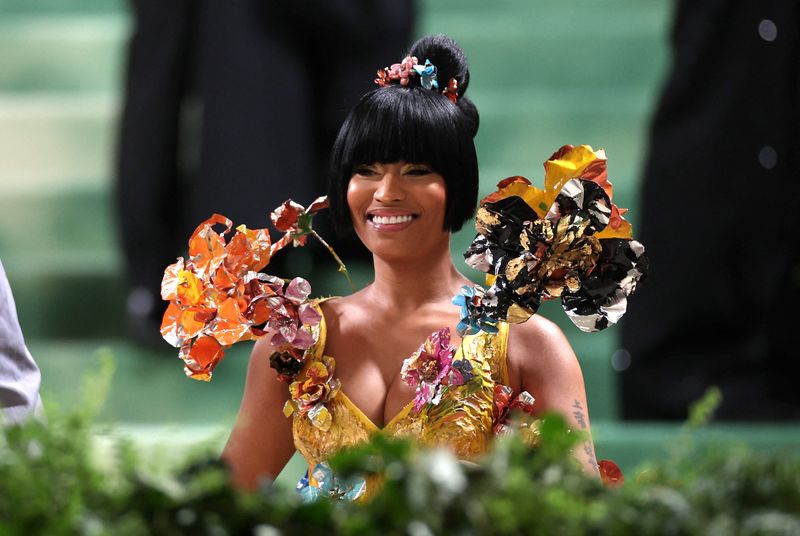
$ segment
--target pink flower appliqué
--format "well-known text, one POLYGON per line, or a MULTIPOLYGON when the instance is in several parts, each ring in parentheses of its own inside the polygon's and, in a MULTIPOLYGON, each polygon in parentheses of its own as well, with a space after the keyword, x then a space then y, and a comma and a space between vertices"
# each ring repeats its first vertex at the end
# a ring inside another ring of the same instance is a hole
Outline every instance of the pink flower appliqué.
POLYGON ((306 350, 316 342, 309 330, 320 322, 321 316, 307 300, 311 291, 310 284, 304 279, 296 277, 283 290, 277 289, 275 294, 266 298, 272 309, 272 313, 266 324, 267 328, 275 332, 271 340, 272 345, 277 348, 292 347, 302 350, 306 350))
POLYGON ((450 329, 446 327, 431 334, 421 346, 408 358, 404 360, 401 372, 401 378, 408 385, 416 387, 416 394, 414 400, 414 411, 419 412, 425 403, 438 404, 451 369, 456 348, 450 344, 450 329))

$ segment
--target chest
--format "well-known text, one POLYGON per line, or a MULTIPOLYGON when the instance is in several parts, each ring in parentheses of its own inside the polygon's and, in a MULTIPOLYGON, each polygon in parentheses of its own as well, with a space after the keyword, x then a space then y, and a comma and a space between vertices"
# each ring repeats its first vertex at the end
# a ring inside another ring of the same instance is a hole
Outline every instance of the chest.
MULTIPOLYGON (((431 333, 441 327, 441 318, 427 319, 424 314, 416 317, 400 319, 366 318, 352 318, 340 317, 337 322, 329 325, 324 353, 336 359, 336 373, 342 384, 341 390, 368 419, 378 427, 382 427, 400 414, 415 396, 415 388, 404 381, 401 372, 404 360, 413 354, 431 333)), ((451 343, 457 345, 461 342, 456 335, 451 343)))
MULTIPOLYGON (((494 401, 495 386, 503 381, 503 344, 505 332, 498 337, 484 334, 467 338, 459 345, 452 363, 469 363, 471 373, 463 376, 464 383, 451 380, 443 383, 438 397, 426 399, 424 403, 418 405, 419 390, 405 386, 403 391, 396 390, 402 383, 397 379, 387 383, 378 369, 374 374, 375 383, 366 385, 352 386, 359 370, 367 382, 373 374, 365 373, 368 362, 360 362, 363 366, 354 368, 345 375, 338 375, 339 364, 337 359, 337 377, 341 382, 341 389, 325 405, 331 416, 330 425, 326 427, 315 426, 312 420, 296 413, 293 426, 295 445, 312 465, 328 458, 341 448, 361 443, 378 430, 391 437, 406 438, 420 445, 435 446, 447 446, 461 459, 472 459, 485 452, 493 435, 494 401), (375 404, 375 412, 369 414, 370 404, 375 404), (399 402, 392 399, 398 395, 403 395, 399 402)), ((400 370, 395 370, 396 379, 400 377, 400 370)))

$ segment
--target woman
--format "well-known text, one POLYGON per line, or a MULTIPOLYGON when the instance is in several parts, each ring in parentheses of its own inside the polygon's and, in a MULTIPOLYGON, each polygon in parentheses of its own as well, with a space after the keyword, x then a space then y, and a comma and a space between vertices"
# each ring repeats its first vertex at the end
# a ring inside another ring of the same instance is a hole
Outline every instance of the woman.
MULTIPOLYGON (((492 436, 493 396, 505 384, 515 393, 528 392, 535 397, 534 414, 555 410, 565 415, 574 429, 590 431, 584 385, 579 363, 562 332, 552 323, 538 315, 512 328, 501 322, 496 333, 481 332, 460 341, 455 333, 452 343, 459 350, 453 363, 463 359, 461 378, 478 376, 480 388, 469 393, 452 388, 441 400, 432 400, 409 380, 414 363, 402 364, 430 334, 459 322, 459 312, 451 300, 468 281, 451 262, 450 236, 472 216, 477 201, 478 169, 473 139, 478 129, 478 111, 464 95, 469 85, 469 71, 462 50, 447 36, 425 37, 413 45, 408 57, 420 58, 416 68, 410 58, 379 73, 379 87, 365 94, 342 126, 332 156, 333 177, 329 194, 333 217, 340 228, 352 227, 373 255, 375 281, 352 295, 318 302, 323 317, 312 359, 325 363, 324 373, 338 378, 325 405, 331 419, 321 422, 297 413, 288 419, 282 410, 290 397, 285 386, 277 381, 268 361, 273 350, 267 338, 259 340, 253 349, 241 410, 223 455, 232 468, 235 483, 252 489, 261 478, 277 475, 297 448, 305 455, 311 469, 339 448, 364 441, 377 430, 426 444, 449 444, 459 457, 470 459, 487 449, 492 436)), ((597 472, 591 441, 577 455, 589 473, 597 472)))

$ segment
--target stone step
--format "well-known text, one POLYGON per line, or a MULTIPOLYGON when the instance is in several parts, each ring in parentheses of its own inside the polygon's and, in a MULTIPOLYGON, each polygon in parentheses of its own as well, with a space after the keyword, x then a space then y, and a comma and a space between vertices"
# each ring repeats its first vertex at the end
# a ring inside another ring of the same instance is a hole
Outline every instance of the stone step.
MULTIPOLYGON (((667 2, 657 2, 640 5, 632 2, 581 2, 577 5, 549 2, 518 2, 489 7, 477 5, 477 10, 444 8, 431 3, 424 6, 419 16, 418 33, 447 33, 459 41, 468 54, 474 80, 487 87, 506 88, 516 86, 556 89, 612 86, 626 88, 651 84, 663 68, 666 60, 667 2)), ((131 20, 127 11, 111 10, 80 12, 9 12, 0 22, 0 57, 4 63, 0 75, 0 90, 106 90, 119 88, 131 20)))
POLYGON ((124 48, 129 30, 128 17, 113 13, 57 15, 48 13, 33 15, 4 15, 0 22, 0 91, 39 91, 44 90, 78 92, 91 92, 115 90, 119 89, 124 61, 124 48))
MULTIPOLYGON (((568 4, 555 0, 539 0, 532 2, 525 0, 503 0, 489 4, 482 0, 417 0, 417 7, 420 18, 441 14, 461 13, 467 15, 474 15, 499 12, 512 14, 521 13, 540 13, 547 10, 558 9, 566 13, 586 13, 590 10, 603 10, 625 14, 634 11, 646 11, 655 9, 666 10, 670 4, 665 0, 657 0, 643 3, 638 0, 573 0, 568 4)), ((123 0, 71 0, 67 3, 60 0, 0 0, 0 14, 28 14, 125 13, 128 9, 128 3, 123 0)))
POLYGON ((126 11, 128 3, 124 0, 71 0, 67 2, 60 0, 0 0, 0 14, 4 16, 19 14, 44 14, 48 15, 59 14, 94 14, 121 13, 126 11))
MULTIPOLYGON (((611 174, 623 183, 633 181, 639 170, 649 112, 654 98, 651 92, 595 91, 590 102, 582 92, 547 93, 515 90, 504 96, 502 92, 490 91, 477 92, 476 101, 480 107, 481 125, 476 141, 484 178, 491 185, 509 174, 523 174, 534 180, 542 175, 542 162, 561 145, 586 143, 605 148, 611 159, 611 174), (501 173, 496 176, 492 173, 495 168, 501 173)), ((65 192, 80 189, 107 190, 116 146, 118 101, 109 94, 74 94, 46 92, 38 94, 24 93, 0 94, 0 195, 65 192)))
POLYGON ((42 93, 0 93, 0 196, 22 193, 57 193, 65 189, 98 188, 111 173, 115 132, 116 100, 109 94, 71 94, 46 92, 42 93))

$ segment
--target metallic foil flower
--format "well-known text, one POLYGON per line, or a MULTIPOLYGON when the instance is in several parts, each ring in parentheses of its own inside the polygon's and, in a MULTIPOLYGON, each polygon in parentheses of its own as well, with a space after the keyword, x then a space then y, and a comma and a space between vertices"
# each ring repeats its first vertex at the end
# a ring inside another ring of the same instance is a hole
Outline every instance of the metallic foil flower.
POLYGON ((495 334, 498 330, 495 324, 496 320, 490 317, 484 304, 483 299, 485 292, 483 288, 478 285, 471 287, 465 285, 462 287, 461 292, 452 299, 452 303, 460 307, 461 311, 460 320, 456 329, 460 336, 463 336, 476 333, 480 331, 484 331, 495 334))
POLYGON ((423 88, 428 89, 438 89, 437 72, 437 68, 426 58, 424 65, 414 65, 413 68, 420 77, 420 83, 423 88))
POLYGON ((634 292, 637 286, 646 276, 648 269, 648 260, 644 252, 644 247, 636 240, 609 239, 602 242, 603 247, 596 267, 590 276, 582 280, 579 288, 565 292, 562 296, 563 307, 575 325, 585 332, 598 331, 616 323, 624 314, 627 308, 627 297, 634 292))
POLYGON ((612 488, 622 486, 624 483, 624 476, 622 471, 615 462, 608 460, 598 460, 598 467, 602 483, 607 487, 611 487, 612 488))
POLYGON ((458 97, 457 93, 458 87, 458 83, 455 78, 451 78, 448 82, 447 86, 442 92, 449 100, 455 104, 457 103, 457 99, 458 97))
MULTIPOLYGON (((269 262, 273 249, 267 229, 252 230, 240 225, 227 244, 224 236, 232 230, 232 222, 223 216, 216 214, 199 225, 189 240, 189 255, 187 261, 182 258, 166 268, 161 288, 162 298, 170 302, 165 312, 161 327, 162 336, 173 346, 180 348, 179 356, 183 359, 185 373, 195 379, 209 381, 216 366, 224 356, 226 349, 240 341, 257 339, 272 331, 272 342, 278 352, 289 353, 306 349, 313 344, 312 328, 320 322, 320 316, 307 301, 311 291, 308 281, 297 278, 286 284, 282 279, 260 272, 269 262), (216 225, 225 225, 221 234, 213 230, 216 225)), ((290 362, 282 362, 279 376, 286 377, 293 369, 290 362)))
POLYGON ((472 380, 475 376, 471 362, 465 358, 453 361, 452 363, 448 385, 453 386, 461 386, 472 380))
POLYGON ((290 383, 295 380, 302 367, 304 354, 296 348, 290 348, 283 351, 275 351, 270 357, 270 365, 276 372, 280 381, 290 383))
POLYGON ((342 479, 337 476, 327 462, 321 462, 315 466, 311 473, 310 477, 305 477, 298 483, 297 488, 303 502, 312 502, 320 498, 327 498, 336 500, 355 501, 362 497, 366 491, 366 480, 358 476, 354 476, 348 479, 342 479), (317 484, 312 486, 311 482, 317 484))
POLYGON ((271 221, 277 230, 286 234, 272 246, 271 255, 291 243, 296 247, 305 246, 308 235, 315 234, 312 228, 312 215, 329 206, 327 196, 322 196, 314 200, 307 209, 289 199, 270 214, 271 221))
MULTIPOLYGON (((530 416, 533 412, 533 406, 536 399, 525 390, 515 396, 511 387, 500 384, 496 384, 494 390, 493 424, 492 428, 495 435, 502 435, 508 433, 511 429, 509 424, 511 413, 517 409, 524 415, 530 416)), ((526 427, 530 425, 530 419, 527 418, 517 423, 519 427, 526 427)))
POLYGON ((329 430, 332 423, 332 417, 325 404, 337 394, 341 386, 340 381, 334 377, 335 361, 332 357, 324 356, 321 361, 314 361, 310 363, 304 373, 304 379, 295 381, 289 385, 290 399, 286 403, 283 411, 287 417, 293 414, 306 415, 311 421, 314 426, 324 431, 329 430))
POLYGON ((277 230, 285 233, 283 237, 272 245, 270 252, 273 255, 291 243, 296 247, 300 247, 306 244, 308 236, 313 236, 327 249, 337 263, 339 272, 343 274, 348 281, 354 293, 356 290, 345 265, 333 248, 312 228, 312 218, 314 214, 330 206, 326 195, 316 198, 307 209, 289 199, 271 213, 270 218, 277 230))
POLYGON ((305 350, 312 346, 315 341, 311 331, 314 326, 318 325, 321 319, 321 315, 308 301, 311 291, 310 284, 305 279, 297 277, 290 281, 284 289, 275 289, 275 293, 265 298, 271 312, 266 324, 267 329, 275 332, 271 340, 272 345, 277 348, 294 348, 305 350))
POLYGON ((408 358, 404 360, 401 371, 401 377, 406 384, 416 388, 416 394, 414 400, 414 412, 419 412, 424 404, 430 403, 436 405, 440 400, 444 386, 443 382, 450 372, 456 348, 450 344, 450 328, 443 328, 430 335, 422 345, 408 358))
POLYGON ((477 236, 464 255, 468 265, 487 273, 488 288, 479 300, 472 296, 472 311, 479 311, 491 321, 524 322, 537 311, 541 301, 561 297, 563 307, 576 326, 585 331, 596 331, 616 322, 625 311, 628 296, 646 275, 647 262, 642 245, 631 239, 631 227, 622 217, 625 211, 611 202, 613 191, 607 177, 605 153, 588 147, 563 146, 545 164, 545 190, 539 190, 523 177, 512 177, 499 182, 497 191, 482 200, 476 218, 477 236))
POLYGON ((252 230, 240 225, 231 240, 226 243, 224 237, 232 229, 232 222, 223 216, 216 214, 199 225, 189 240, 189 255, 187 261, 182 258, 166 268, 161 288, 162 299, 170 302, 164 314, 160 333, 171 345, 180 348, 180 356, 184 361, 186 374, 194 379, 210 380, 214 368, 224 354, 224 349, 239 341, 258 337, 257 324, 264 322, 263 313, 253 306, 263 295, 271 293, 271 289, 248 283, 250 274, 265 267, 270 259, 271 242, 266 229, 252 230), (225 225, 224 231, 220 234, 214 230, 214 225, 225 225))

